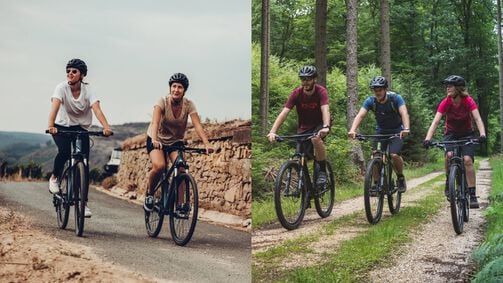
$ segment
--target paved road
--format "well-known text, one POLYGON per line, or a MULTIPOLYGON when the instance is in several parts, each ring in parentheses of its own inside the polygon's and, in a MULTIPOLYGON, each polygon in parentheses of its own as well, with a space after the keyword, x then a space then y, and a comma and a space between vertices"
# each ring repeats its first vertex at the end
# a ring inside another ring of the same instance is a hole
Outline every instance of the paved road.
POLYGON ((33 225, 60 239, 92 247, 97 254, 105 260, 122 266, 134 271, 156 278, 178 281, 203 282, 251 282, 251 238, 250 233, 242 232, 209 224, 199 221, 191 241, 184 247, 177 246, 171 239, 167 220, 162 230, 157 239, 149 238, 145 231, 143 211, 140 206, 118 199, 111 197, 91 188, 89 204, 94 216, 85 222, 84 237, 76 237, 74 232, 73 209, 70 215, 69 223, 66 230, 62 230, 57 227, 54 209, 52 205, 52 197, 48 191, 46 182, 0 182, 0 206, 5 206, 32 218, 33 225))

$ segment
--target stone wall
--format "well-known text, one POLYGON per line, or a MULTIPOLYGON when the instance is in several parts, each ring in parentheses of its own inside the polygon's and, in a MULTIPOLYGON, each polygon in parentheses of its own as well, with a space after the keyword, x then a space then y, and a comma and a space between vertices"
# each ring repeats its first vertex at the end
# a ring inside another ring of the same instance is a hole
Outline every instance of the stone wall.
MULTIPOLYGON (((199 154, 187 154, 186 158, 189 165, 189 171, 198 184, 199 194, 199 205, 203 208, 236 215, 246 219, 251 218, 251 143, 250 138, 251 132, 250 121, 235 120, 219 124, 211 123, 204 123, 203 127, 215 152, 209 155, 199 154)), ((147 174, 151 167, 150 160, 146 150, 146 133, 138 136, 125 140, 122 146, 123 150, 120 167, 117 175, 119 187, 131 191, 133 195, 144 196, 147 186, 147 174)), ((189 126, 185 137, 189 147, 202 147, 203 145, 193 127, 189 126)))

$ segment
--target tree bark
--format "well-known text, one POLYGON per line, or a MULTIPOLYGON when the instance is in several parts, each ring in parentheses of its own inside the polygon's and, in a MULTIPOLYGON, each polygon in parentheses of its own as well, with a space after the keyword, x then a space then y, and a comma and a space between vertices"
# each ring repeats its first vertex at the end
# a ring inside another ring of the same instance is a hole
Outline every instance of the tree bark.
MULTIPOLYGON (((347 117, 347 129, 349 130, 357 114, 359 102, 358 101, 358 68, 357 53, 358 49, 357 38, 357 22, 358 16, 357 5, 357 0, 347 0, 347 17, 346 28, 347 38, 346 43, 347 65, 346 69, 347 89, 347 109, 346 113, 347 117)), ((360 143, 356 141, 352 141, 352 149, 350 155, 350 157, 354 164, 358 166, 361 172, 365 171, 363 154, 360 143)))
POLYGON ((497 0, 497 27, 498 41, 499 75, 499 87, 500 109, 500 152, 503 153, 503 125, 502 127, 503 121, 503 61, 502 38, 502 30, 501 32, 502 25, 501 4, 501 0, 497 0))
POLYGON ((315 64, 318 70, 318 78, 317 83, 326 87, 327 65, 326 55, 327 53, 326 27, 327 19, 327 0, 316 0, 315 25, 315 64))
POLYGON ((381 68, 382 74, 388 81, 389 88, 393 87, 392 86, 391 68, 390 45, 390 34, 389 19, 389 15, 390 9, 388 0, 380 0, 380 14, 381 36, 381 68))
POLYGON ((270 43, 270 13, 269 0, 262 0, 262 12, 261 21, 262 25, 261 30, 261 60, 260 83, 260 99, 259 106, 260 110, 259 114, 260 124, 260 130, 261 134, 266 135, 268 128, 269 97, 268 79, 269 77, 269 65, 270 43))

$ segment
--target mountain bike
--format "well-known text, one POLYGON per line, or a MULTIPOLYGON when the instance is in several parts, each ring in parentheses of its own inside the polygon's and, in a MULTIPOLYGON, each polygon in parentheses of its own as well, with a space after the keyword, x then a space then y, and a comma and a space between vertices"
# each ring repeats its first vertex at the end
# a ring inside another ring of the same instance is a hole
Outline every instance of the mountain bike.
POLYGON ((311 199, 314 199, 316 210, 320 217, 324 218, 329 216, 333 208, 335 192, 334 176, 331 165, 327 160, 326 164, 327 184, 319 187, 314 184, 319 172, 319 166, 316 161, 313 161, 313 179, 310 178, 308 166, 308 159, 314 159, 309 149, 312 145, 310 139, 317 134, 310 133, 287 136, 276 136, 277 141, 291 140, 297 144, 295 154, 288 160, 284 162, 279 171, 275 181, 274 196, 276 214, 282 226, 289 230, 296 229, 304 219, 305 211, 310 205, 311 199))
POLYGON ((72 140, 71 144, 72 148, 71 158, 65 162, 61 176, 57 179, 60 185, 60 192, 53 194, 53 204, 56 211, 58 228, 65 229, 68 223, 70 207, 74 205, 75 227, 75 234, 80 237, 83 235, 85 218, 84 214, 88 196, 89 183, 88 182, 88 160, 82 150, 82 138, 85 136, 104 136, 102 131, 91 131, 65 130, 59 129, 55 135, 64 135, 69 136, 72 140))
MULTIPOLYGON (((145 222, 147 233, 150 237, 157 237, 161 230, 165 214, 169 216, 170 232, 173 240, 177 245, 184 246, 190 241, 196 226, 198 213, 198 192, 197 185, 194 179, 188 172, 189 167, 184 157, 184 152, 193 152, 201 154, 206 153, 206 149, 200 148, 191 148, 184 145, 179 146, 173 145, 162 145, 163 150, 169 148, 177 151, 177 157, 168 170, 166 166, 163 170, 160 181, 156 185, 151 193, 154 195, 154 209, 150 212, 144 210, 145 214, 145 222)), ((164 151, 164 159, 168 160, 166 151, 164 151)))
POLYGON ((461 234, 464 228, 464 222, 469 222, 470 197, 466 178, 466 174, 462 152, 462 147, 468 145, 475 145, 479 144, 478 139, 462 139, 464 140, 442 141, 431 141, 429 146, 440 148, 447 152, 448 151, 453 151, 453 155, 449 161, 449 168, 447 184, 448 184, 448 199, 450 203, 450 208, 453 226, 456 233, 461 234))
POLYGON ((387 196, 388 206, 390 211, 393 215, 398 213, 400 209, 401 199, 402 194, 398 189, 393 178, 393 167, 391 155, 388 142, 386 149, 382 149, 382 143, 395 138, 400 138, 400 134, 386 134, 382 135, 355 135, 359 141, 365 141, 369 140, 377 143, 376 149, 366 168, 364 184, 364 203, 366 215, 368 222, 372 224, 378 223, 382 217, 384 196, 387 196))

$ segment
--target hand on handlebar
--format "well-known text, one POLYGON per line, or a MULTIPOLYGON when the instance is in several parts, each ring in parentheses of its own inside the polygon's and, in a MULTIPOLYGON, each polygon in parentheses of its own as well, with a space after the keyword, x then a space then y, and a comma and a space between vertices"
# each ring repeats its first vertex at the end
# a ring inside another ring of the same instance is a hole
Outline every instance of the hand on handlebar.
POLYGON ((103 128, 103 135, 106 137, 113 135, 113 131, 109 128, 103 128))
POLYGON ((49 126, 46 132, 50 133, 51 134, 56 134, 58 131, 59 130, 55 127, 51 126, 50 128, 49 126))
POLYGON ((278 135, 275 133, 271 133, 273 132, 269 133, 266 137, 268 138, 269 142, 273 143, 275 142, 278 135))
POLYGON ((323 138, 328 135, 329 131, 329 128, 323 128, 319 130, 317 134, 320 138, 323 138))
POLYGON ((423 146, 427 149, 432 146, 432 144, 431 140, 424 140, 423 142, 423 146))
POLYGON ((352 131, 350 131, 349 133, 348 131, 348 135, 351 139, 355 139, 356 137, 356 132, 352 131))
POLYGON ((478 139, 478 142, 481 143, 485 143, 487 139, 485 135, 481 135, 478 139))
POLYGON ((403 129, 400 133, 400 137, 401 139, 407 136, 410 132, 410 130, 408 129, 403 129))

